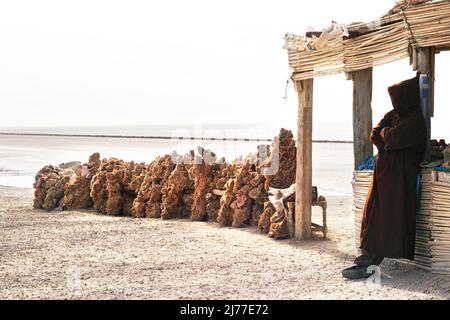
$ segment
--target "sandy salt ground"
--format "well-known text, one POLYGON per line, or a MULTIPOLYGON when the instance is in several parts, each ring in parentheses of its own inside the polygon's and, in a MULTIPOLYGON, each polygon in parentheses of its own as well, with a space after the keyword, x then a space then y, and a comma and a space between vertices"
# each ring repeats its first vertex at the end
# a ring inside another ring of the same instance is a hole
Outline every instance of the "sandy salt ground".
POLYGON ((252 229, 241 230, 221 228, 212 223, 195 223, 187 221, 167 221, 110 217, 97 215, 89 212, 49 213, 31 210, 32 190, 6 187, 0 187, 0 298, 6 299, 175 299, 450 299, 450 277, 434 275, 410 266, 391 261, 383 262, 382 269, 381 286, 369 287, 365 281, 352 282, 343 279, 339 271, 351 263, 354 255, 352 229, 351 198, 329 198, 329 222, 331 229, 330 240, 325 241, 320 239, 306 242, 274 241, 252 229))

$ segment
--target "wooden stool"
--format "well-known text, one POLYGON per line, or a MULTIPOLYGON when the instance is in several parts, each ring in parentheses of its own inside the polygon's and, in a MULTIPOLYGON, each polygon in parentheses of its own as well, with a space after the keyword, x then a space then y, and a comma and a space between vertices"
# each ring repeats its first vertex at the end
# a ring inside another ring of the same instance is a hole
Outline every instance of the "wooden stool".
MULTIPOLYGON (((292 238, 294 237, 295 221, 295 190, 291 187, 292 188, 279 190, 275 189, 283 194, 282 200, 285 205, 285 212, 287 220, 287 224, 289 228, 289 232, 292 238)), ((313 187, 312 194, 312 207, 322 207, 322 226, 315 223, 311 223, 311 231, 317 231, 322 232, 324 239, 326 239, 328 234, 327 217, 327 200, 324 196, 319 196, 317 191, 317 187, 313 187)), ((271 193, 274 194, 273 190, 271 193)))
MULTIPOLYGON (((326 239, 328 230, 327 225, 327 203, 326 198, 322 196, 318 196, 316 187, 313 187, 313 192, 312 207, 322 207, 322 226, 311 222, 312 231, 322 232, 324 238, 326 239)), ((295 193, 290 193, 284 200, 286 204, 288 209, 287 216, 288 224, 290 232, 292 239, 294 236, 295 214, 295 193)))
POLYGON ((319 224, 312 223, 312 230, 314 231, 318 231, 323 233, 323 236, 326 240, 328 231, 327 226, 327 202, 325 197, 321 196, 319 196, 312 204, 313 208, 314 206, 321 207, 322 209, 322 216, 323 222, 322 226, 318 225, 319 224))

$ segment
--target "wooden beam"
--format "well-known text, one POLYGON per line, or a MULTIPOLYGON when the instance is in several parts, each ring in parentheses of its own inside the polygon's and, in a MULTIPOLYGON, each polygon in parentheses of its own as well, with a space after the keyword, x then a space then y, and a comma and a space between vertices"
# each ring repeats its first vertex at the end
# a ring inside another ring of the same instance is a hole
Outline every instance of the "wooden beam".
POLYGON ((427 143, 426 150, 424 156, 424 160, 430 160, 431 147, 430 143, 431 137, 431 113, 434 108, 432 104, 434 101, 434 50, 430 46, 425 48, 418 48, 418 66, 417 71, 421 74, 425 74, 429 76, 430 81, 429 85, 430 99, 430 109, 428 114, 426 110, 422 110, 425 120, 427 124, 427 143))
POLYGON ((306 240, 311 238, 311 224, 312 202, 312 145, 313 93, 313 79, 296 81, 296 87, 298 95, 298 111, 297 134, 297 163, 296 186, 295 227, 295 238, 298 240, 306 240))
POLYGON ((372 97, 373 75, 373 68, 357 71, 352 73, 353 87, 353 129, 354 163, 355 171, 361 163, 373 155, 373 146, 370 140, 370 134, 373 127, 372 122, 372 97))

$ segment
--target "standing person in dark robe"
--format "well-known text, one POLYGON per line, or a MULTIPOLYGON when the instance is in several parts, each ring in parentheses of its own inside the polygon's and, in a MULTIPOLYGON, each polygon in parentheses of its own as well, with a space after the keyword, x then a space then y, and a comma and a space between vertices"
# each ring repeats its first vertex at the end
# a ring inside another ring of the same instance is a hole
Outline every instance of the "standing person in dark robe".
POLYGON ((344 277, 352 279, 366 278, 370 276, 366 271, 369 266, 381 264, 384 258, 398 258, 414 260, 415 246, 417 194, 417 179, 426 146, 427 132, 425 121, 420 109, 420 100, 419 81, 417 77, 393 86, 388 89, 394 109, 385 115, 379 124, 372 131, 370 140, 377 148, 379 152, 375 163, 374 176, 364 210, 361 231, 361 245, 362 255, 355 259, 355 266, 345 269, 342 273, 344 277))

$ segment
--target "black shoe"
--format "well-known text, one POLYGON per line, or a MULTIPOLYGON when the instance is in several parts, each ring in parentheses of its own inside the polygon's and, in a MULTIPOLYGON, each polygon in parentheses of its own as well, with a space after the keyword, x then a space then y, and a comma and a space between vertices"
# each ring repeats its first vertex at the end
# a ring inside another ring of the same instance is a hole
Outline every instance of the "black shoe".
POLYGON ((385 257, 376 256, 378 255, 368 253, 364 251, 363 250, 363 254, 355 259, 354 263, 358 266, 362 267, 366 267, 373 266, 373 265, 378 266, 383 262, 384 258, 385 257))
POLYGON ((352 280, 366 279, 373 275, 374 273, 375 272, 369 273, 367 271, 367 267, 363 267, 356 265, 355 266, 342 270, 342 276, 345 278, 352 280))

